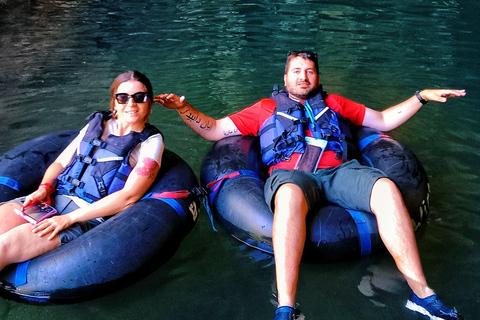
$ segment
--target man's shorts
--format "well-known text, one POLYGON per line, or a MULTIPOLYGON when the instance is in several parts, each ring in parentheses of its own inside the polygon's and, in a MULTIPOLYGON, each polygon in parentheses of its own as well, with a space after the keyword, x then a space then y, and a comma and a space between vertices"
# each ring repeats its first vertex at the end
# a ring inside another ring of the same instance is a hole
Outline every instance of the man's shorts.
POLYGON ((274 209, 274 196, 279 187, 286 183, 292 183, 300 187, 304 194, 310 210, 316 206, 331 203, 336 204, 342 207, 349 209, 371 212, 370 205, 370 197, 373 186, 377 180, 386 176, 381 170, 374 168, 360 165, 357 160, 352 160, 337 167, 326 169, 321 169, 314 173, 305 172, 297 170, 274 169, 271 175, 267 180, 264 188, 266 201, 272 210, 274 209))
MULTIPOLYGON (((84 222, 75 223, 70 227, 59 232, 58 236, 59 236, 61 245, 65 244, 80 236, 86 232, 92 229, 99 224, 104 221, 102 217, 98 219, 95 219, 84 222)), ((79 208, 79 207, 74 201, 67 197, 62 195, 56 195, 52 202, 52 206, 54 206, 60 215, 69 213, 79 208)), ((23 205, 26 197, 20 197, 7 202, 17 203, 15 204, 23 205)))

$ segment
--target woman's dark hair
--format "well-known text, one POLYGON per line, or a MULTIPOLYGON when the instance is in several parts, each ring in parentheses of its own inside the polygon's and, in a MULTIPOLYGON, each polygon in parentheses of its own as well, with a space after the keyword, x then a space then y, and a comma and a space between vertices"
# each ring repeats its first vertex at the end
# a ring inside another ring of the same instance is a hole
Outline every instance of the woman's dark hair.
POLYGON ((134 81, 139 81, 144 85, 147 90, 149 99, 148 104, 149 102, 151 108, 153 101, 153 88, 151 83, 149 79, 145 75, 138 71, 126 71, 118 76, 113 82, 111 86, 111 92, 110 109, 113 114, 115 105, 115 95, 118 88, 122 83, 133 80, 134 81))

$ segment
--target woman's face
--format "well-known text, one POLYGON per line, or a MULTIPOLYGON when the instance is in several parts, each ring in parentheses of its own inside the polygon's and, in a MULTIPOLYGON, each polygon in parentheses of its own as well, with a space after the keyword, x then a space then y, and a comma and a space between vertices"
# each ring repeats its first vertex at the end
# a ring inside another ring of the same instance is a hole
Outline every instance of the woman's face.
POLYGON ((135 80, 130 80, 120 84, 116 91, 115 107, 116 115, 118 121, 133 125, 143 125, 146 123, 151 112, 152 103, 148 97, 144 97, 147 95, 147 90, 143 83, 135 80), (124 95, 117 96, 120 94, 126 94, 124 95))

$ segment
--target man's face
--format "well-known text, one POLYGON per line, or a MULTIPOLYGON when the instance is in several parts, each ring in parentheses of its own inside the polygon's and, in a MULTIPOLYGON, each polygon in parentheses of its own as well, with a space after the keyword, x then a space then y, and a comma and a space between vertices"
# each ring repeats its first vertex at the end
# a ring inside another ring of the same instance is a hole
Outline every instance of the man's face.
POLYGON ((320 77, 316 71, 314 62, 308 59, 305 59, 301 57, 296 57, 291 60, 287 71, 284 77, 284 85, 286 89, 289 93, 289 97, 295 100, 306 100, 310 93, 318 87, 319 83, 320 77))

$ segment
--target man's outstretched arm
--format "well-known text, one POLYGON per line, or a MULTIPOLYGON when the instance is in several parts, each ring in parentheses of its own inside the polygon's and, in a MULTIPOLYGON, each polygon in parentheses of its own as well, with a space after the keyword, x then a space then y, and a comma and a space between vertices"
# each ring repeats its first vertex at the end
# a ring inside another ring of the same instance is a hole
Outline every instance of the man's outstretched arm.
POLYGON ((219 119, 215 119, 199 111, 186 101, 184 96, 180 97, 174 94, 162 94, 155 96, 154 101, 160 103, 165 107, 171 109, 175 109, 179 114, 185 123, 196 133, 205 139, 212 141, 217 141, 228 136, 239 135, 241 134, 231 119, 227 117, 219 119))
POLYGON ((368 108, 366 110, 363 125, 375 128, 382 131, 390 131, 400 126, 414 116, 422 107, 427 101, 446 102, 448 98, 465 96, 465 90, 445 89, 426 89, 396 105, 382 111, 378 111, 368 108), (422 99, 423 103, 419 100, 422 99))

